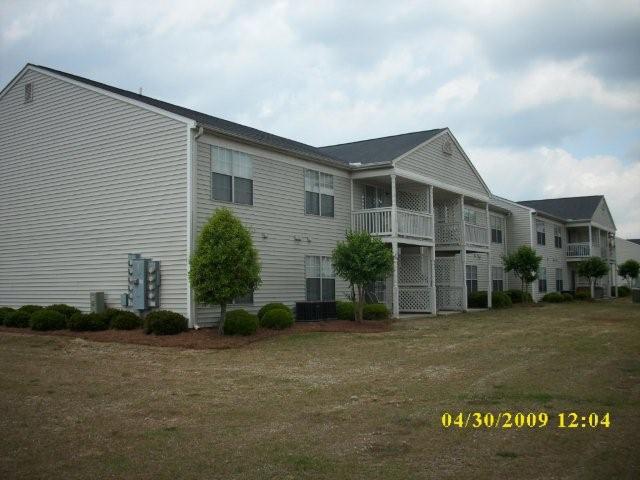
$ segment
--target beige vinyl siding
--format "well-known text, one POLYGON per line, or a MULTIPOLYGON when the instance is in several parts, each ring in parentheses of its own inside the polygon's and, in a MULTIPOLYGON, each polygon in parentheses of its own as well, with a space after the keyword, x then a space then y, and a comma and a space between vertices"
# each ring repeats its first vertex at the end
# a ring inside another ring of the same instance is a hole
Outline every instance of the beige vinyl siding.
MULTIPOLYGON (((627 260, 633 259, 640 262, 640 245, 621 238, 617 237, 615 238, 616 252, 616 264, 619 265, 627 260)), ((627 285, 626 281, 621 277, 619 275, 617 280, 618 286, 627 285)), ((636 281, 634 286, 640 287, 640 277, 636 281)))
POLYGON ((395 166, 400 169, 410 171, 430 178, 448 185, 454 186, 467 191, 479 194, 484 197, 490 193, 485 189, 480 178, 474 171, 447 132, 446 134, 441 135, 398 160, 395 166), (442 149, 443 144, 447 139, 453 142, 453 153, 449 155, 445 154, 442 149))
POLYGON ((127 253, 138 253, 161 261, 161 301, 164 308, 187 314, 186 258, 187 200, 186 190, 187 131, 186 124, 39 72, 27 70, 0 101, 0 225, 0 305, 67 303, 88 311, 90 291, 104 291, 108 306, 119 306, 119 295, 127 290, 127 253), (33 83, 33 102, 24 104, 24 84, 33 83))
MULTIPOLYGON (((490 264, 494 267, 503 267, 503 263, 502 258, 506 253, 508 239, 507 238, 508 233, 507 226, 507 215, 500 213, 490 211, 490 216, 501 218, 503 227, 502 231, 503 241, 502 243, 491 243, 491 224, 489 220, 489 233, 488 231, 490 246, 490 264)), ((505 272, 504 279, 504 289, 506 290, 511 287, 508 280, 508 276, 505 272)))
POLYGON ((592 218, 592 222, 596 223, 604 227, 610 231, 615 232, 616 229, 606 202, 603 198, 600 202, 599 206, 595 211, 592 218))
POLYGON ((562 269, 563 277, 564 289, 567 290, 569 285, 569 279, 565 252, 567 240, 567 234, 565 226, 561 223, 547 218, 535 215, 533 221, 534 248, 539 255, 542 256, 541 267, 546 267, 547 277, 547 292, 540 292, 538 289, 538 280, 534 281, 533 286, 533 294, 534 300, 538 301, 547 293, 556 292, 556 269, 562 269), (545 245, 537 245, 536 222, 542 222, 545 227, 545 234, 546 240, 545 245), (562 248, 556 248, 554 241, 554 227, 559 225, 563 241, 562 248))
MULTIPOLYGON (((348 172, 316 164, 205 134, 197 143, 197 193, 196 210, 198 232, 217 207, 229 207, 250 230, 261 260, 263 285, 254 293, 254 306, 241 306, 255 312, 263 305, 270 302, 283 302, 292 307, 296 301, 305 301, 305 283, 304 260, 306 255, 330 256, 338 240, 343 239, 350 224, 350 183, 348 172), (253 178, 254 206, 239 205, 211 200, 210 151, 211 143, 250 154, 253 160, 253 178), (304 171, 305 167, 334 175, 335 214, 333 218, 305 214, 304 171)), ((218 319, 219 312, 217 308, 197 305, 197 321, 200 326, 210 325, 218 319)), ((336 298, 341 298, 347 290, 347 285, 336 277, 336 298)))

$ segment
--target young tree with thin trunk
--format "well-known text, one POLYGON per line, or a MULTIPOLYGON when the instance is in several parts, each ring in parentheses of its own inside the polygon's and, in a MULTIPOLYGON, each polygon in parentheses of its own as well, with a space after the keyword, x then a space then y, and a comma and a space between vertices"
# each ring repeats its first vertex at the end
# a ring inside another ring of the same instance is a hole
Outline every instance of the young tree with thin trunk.
POLYGON ((359 232, 347 232, 346 241, 338 243, 332 254, 332 260, 336 273, 353 287, 356 293, 356 321, 362 321, 366 286, 374 282, 384 280, 393 270, 393 254, 379 238, 373 237, 366 231, 359 232))
POLYGON ((640 263, 633 259, 629 259, 624 262, 618 266, 618 274, 625 279, 627 283, 629 288, 631 288, 633 281, 639 277, 640 273, 640 263))
POLYGON ((608 274, 609 268, 606 262, 601 257, 589 257, 591 258, 579 262, 577 266, 577 273, 581 276, 587 278, 589 281, 591 292, 597 284, 598 279, 608 274))
POLYGON ((529 246, 524 245, 519 247, 516 251, 508 255, 502 256, 505 272, 512 272, 520 279, 523 296, 523 303, 527 301, 526 294, 530 284, 538 278, 538 271, 542 257, 537 255, 536 251, 529 246))
POLYGON ((257 251, 253 245, 250 233, 228 208, 217 209, 202 230, 198 238, 196 250, 190 260, 189 279, 195 294, 196 302, 220 306, 220 319, 218 325, 219 333, 223 332, 226 311, 227 307, 235 298, 247 295, 256 289, 261 283, 260 271, 261 269, 257 251))

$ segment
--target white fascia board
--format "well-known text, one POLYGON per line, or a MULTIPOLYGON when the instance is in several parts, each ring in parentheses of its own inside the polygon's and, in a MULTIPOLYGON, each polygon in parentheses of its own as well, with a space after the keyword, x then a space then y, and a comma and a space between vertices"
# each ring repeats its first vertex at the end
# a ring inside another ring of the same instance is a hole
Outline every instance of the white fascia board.
POLYGON ((40 73, 91 91, 102 94, 106 96, 138 107, 167 117, 186 124, 191 128, 195 127, 197 123, 193 119, 172 113, 168 111, 148 104, 144 102, 138 101, 116 93, 78 81, 32 65, 27 65, 23 70, 22 74, 30 70, 40 73))

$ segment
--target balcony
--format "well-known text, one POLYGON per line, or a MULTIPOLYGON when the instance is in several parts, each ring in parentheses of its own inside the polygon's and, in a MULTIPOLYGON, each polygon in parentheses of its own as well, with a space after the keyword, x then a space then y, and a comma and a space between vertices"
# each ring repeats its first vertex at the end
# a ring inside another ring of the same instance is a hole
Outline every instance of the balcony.
POLYGON ((591 251, 589 242, 582 242, 580 243, 571 243, 567 244, 567 254, 566 252, 567 257, 591 257, 590 253, 591 251))
MULTIPOLYGON (((392 207, 382 207, 359 210, 352 213, 352 228, 359 231, 363 230, 368 232, 373 235, 382 236, 390 236, 393 234, 392 221, 392 207)), ((398 236, 415 238, 425 240, 433 240, 433 235, 431 214, 413 211, 401 208, 397 208, 397 216, 398 236)))
POLYGON ((465 222, 465 239, 466 243, 476 245, 484 246, 488 246, 488 227, 465 222))

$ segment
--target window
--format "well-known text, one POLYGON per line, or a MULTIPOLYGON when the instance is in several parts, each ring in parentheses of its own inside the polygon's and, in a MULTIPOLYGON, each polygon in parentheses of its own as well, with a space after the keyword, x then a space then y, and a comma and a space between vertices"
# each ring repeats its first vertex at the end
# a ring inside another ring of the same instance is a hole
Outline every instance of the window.
POLYGON ((255 293, 251 292, 250 293, 244 296, 234 298, 232 303, 235 305, 252 305, 254 302, 254 294, 255 293))
POLYGON ((503 243, 503 219, 499 217, 495 216, 490 216, 491 234, 491 242, 500 244, 503 243))
POLYGON ((252 159, 248 154, 241 152, 216 146, 211 146, 212 184, 212 199, 239 204, 252 205, 253 201, 252 159))
POLYGON ((560 269, 556 269, 556 291, 558 292, 562 292, 563 288, 563 271, 560 267, 560 269))
POLYGON ((592 238, 594 246, 600 246, 600 236, 599 231, 595 231, 593 232, 592 233, 592 238))
POLYGON ((492 291, 504 291, 504 271, 503 267, 492 267, 492 291))
POLYGON ((562 248, 562 238, 561 227, 556 225, 555 227, 554 225, 554 246, 557 248, 562 248))
POLYGON ((312 170, 305 170, 305 214, 334 217, 334 188, 333 175, 327 174, 312 170))
POLYGON ((365 209, 378 208, 391 206, 391 197, 390 193, 385 191, 381 188, 369 185, 365 185, 364 206, 365 209))
POLYGON ((546 245, 545 228, 545 226, 543 222, 536 222, 537 242, 538 245, 546 245))
POLYGON ((466 265, 466 276, 467 294, 478 291, 478 280, 477 265, 466 265))
POLYGON ((335 300, 335 275, 330 257, 322 256, 305 256, 306 301, 328 301, 335 300))
POLYGON ((472 223, 470 224, 478 225, 478 212, 469 208, 465 207, 464 210, 464 221, 467 223, 472 223))
POLYGON ((541 266, 538 272, 538 288, 539 292, 546 292, 547 290, 547 277, 546 268, 541 266))
POLYGON ((33 101, 33 84, 30 82, 24 85, 24 103, 28 103, 33 101))

